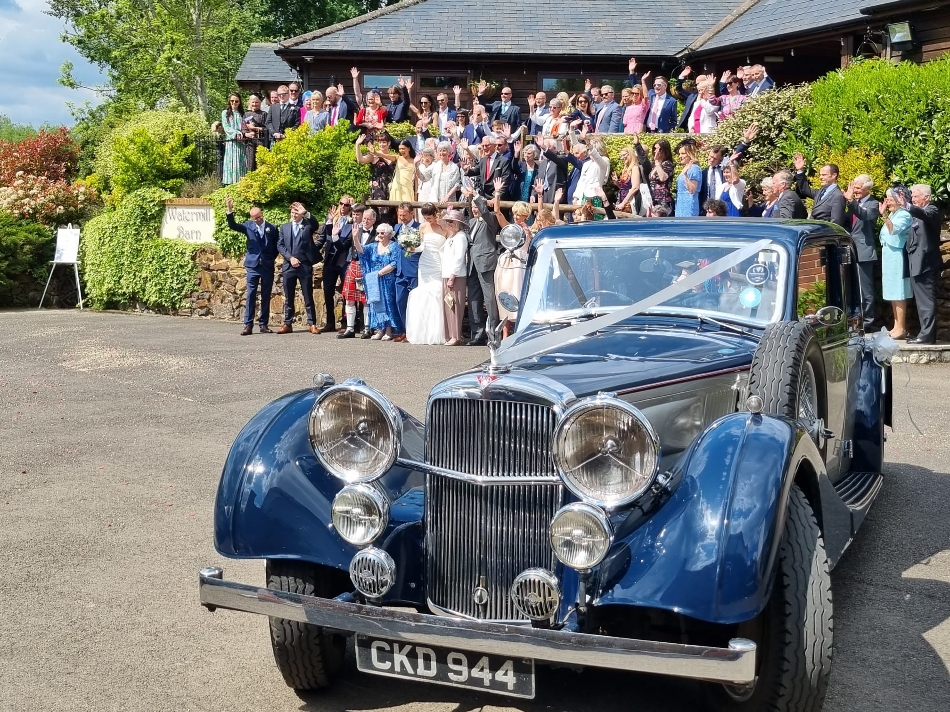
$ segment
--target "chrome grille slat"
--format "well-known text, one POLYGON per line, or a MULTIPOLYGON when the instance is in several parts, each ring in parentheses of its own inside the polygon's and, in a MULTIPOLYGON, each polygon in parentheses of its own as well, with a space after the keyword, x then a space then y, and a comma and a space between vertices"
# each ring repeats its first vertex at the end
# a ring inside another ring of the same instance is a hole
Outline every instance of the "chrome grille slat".
POLYGON ((533 403, 454 398, 438 398, 431 403, 426 432, 426 462, 448 470, 487 477, 489 483, 475 483, 436 474, 426 477, 427 597, 436 606, 454 614, 488 620, 524 620, 510 600, 510 589, 515 577, 527 568, 555 569, 555 559, 548 543, 549 524, 564 498, 563 488, 556 476, 551 449, 555 419, 553 408, 533 403), (482 580, 490 601, 484 606, 476 605, 473 593, 482 580), (507 484, 490 484, 490 478, 505 478, 507 484))

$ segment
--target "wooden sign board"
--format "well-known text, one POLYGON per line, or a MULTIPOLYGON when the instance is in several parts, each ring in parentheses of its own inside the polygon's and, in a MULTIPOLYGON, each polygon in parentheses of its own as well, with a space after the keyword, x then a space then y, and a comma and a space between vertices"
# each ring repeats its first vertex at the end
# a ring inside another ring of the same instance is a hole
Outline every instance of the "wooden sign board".
POLYGON ((172 239, 178 239, 193 243, 214 243, 214 229, 215 225, 213 208, 207 205, 166 204, 165 210, 160 229, 160 237, 172 239))

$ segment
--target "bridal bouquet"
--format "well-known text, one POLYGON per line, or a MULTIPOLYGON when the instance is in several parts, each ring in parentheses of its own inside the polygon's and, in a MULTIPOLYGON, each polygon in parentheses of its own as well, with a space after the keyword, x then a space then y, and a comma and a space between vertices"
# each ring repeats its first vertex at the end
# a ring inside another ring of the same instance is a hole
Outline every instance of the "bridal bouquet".
POLYGON ((418 229, 409 227, 403 227, 400 231, 397 241, 400 246, 405 250, 405 256, 410 257, 415 249, 421 245, 421 237, 418 229))

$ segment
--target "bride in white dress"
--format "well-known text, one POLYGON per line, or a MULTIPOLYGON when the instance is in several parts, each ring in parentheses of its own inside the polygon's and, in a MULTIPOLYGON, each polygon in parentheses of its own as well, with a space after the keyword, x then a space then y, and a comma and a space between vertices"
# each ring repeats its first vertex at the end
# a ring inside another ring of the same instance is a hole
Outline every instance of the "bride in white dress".
POLYGON ((421 209, 423 220, 419 230, 422 239, 421 254, 418 270, 418 285, 409 292, 406 319, 406 337, 408 342, 412 344, 440 345, 444 343, 442 261, 441 250, 446 240, 442 228, 438 222, 435 205, 425 204, 421 209))

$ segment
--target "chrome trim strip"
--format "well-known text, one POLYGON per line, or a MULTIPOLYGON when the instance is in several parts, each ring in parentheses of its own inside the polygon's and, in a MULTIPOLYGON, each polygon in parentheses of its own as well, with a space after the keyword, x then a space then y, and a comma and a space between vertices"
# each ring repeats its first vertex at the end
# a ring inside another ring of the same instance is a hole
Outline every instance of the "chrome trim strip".
POLYGON ((201 605, 277 617, 350 633, 356 633, 400 641, 510 657, 520 657, 555 663, 606 668, 746 685, 755 679, 756 644, 746 639, 731 639, 728 648, 720 648, 621 638, 487 622, 476 622, 343 602, 252 586, 211 577, 202 572, 199 576, 199 597, 201 605))
MULTIPOLYGON (((435 604, 427 596, 426 604, 434 615, 441 617, 475 622, 481 620, 474 617, 459 613, 450 611, 435 604)), ((522 626, 530 626, 530 621, 526 619, 513 619, 509 620, 501 619, 490 619, 483 622, 489 622, 509 625, 522 626)))
POLYGON ((625 395, 646 390, 652 390, 666 386, 679 384, 733 373, 750 372, 750 366, 738 366, 731 368, 704 373, 638 386, 616 391, 617 396, 625 395))
POLYGON ((474 475, 438 467, 432 465, 398 457, 395 464, 427 474, 443 476, 476 484, 485 485, 520 485, 544 483, 560 483, 561 479, 556 475, 540 475, 529 478, 523 477, 512 477, 506 476, 498 477, 474 475))

